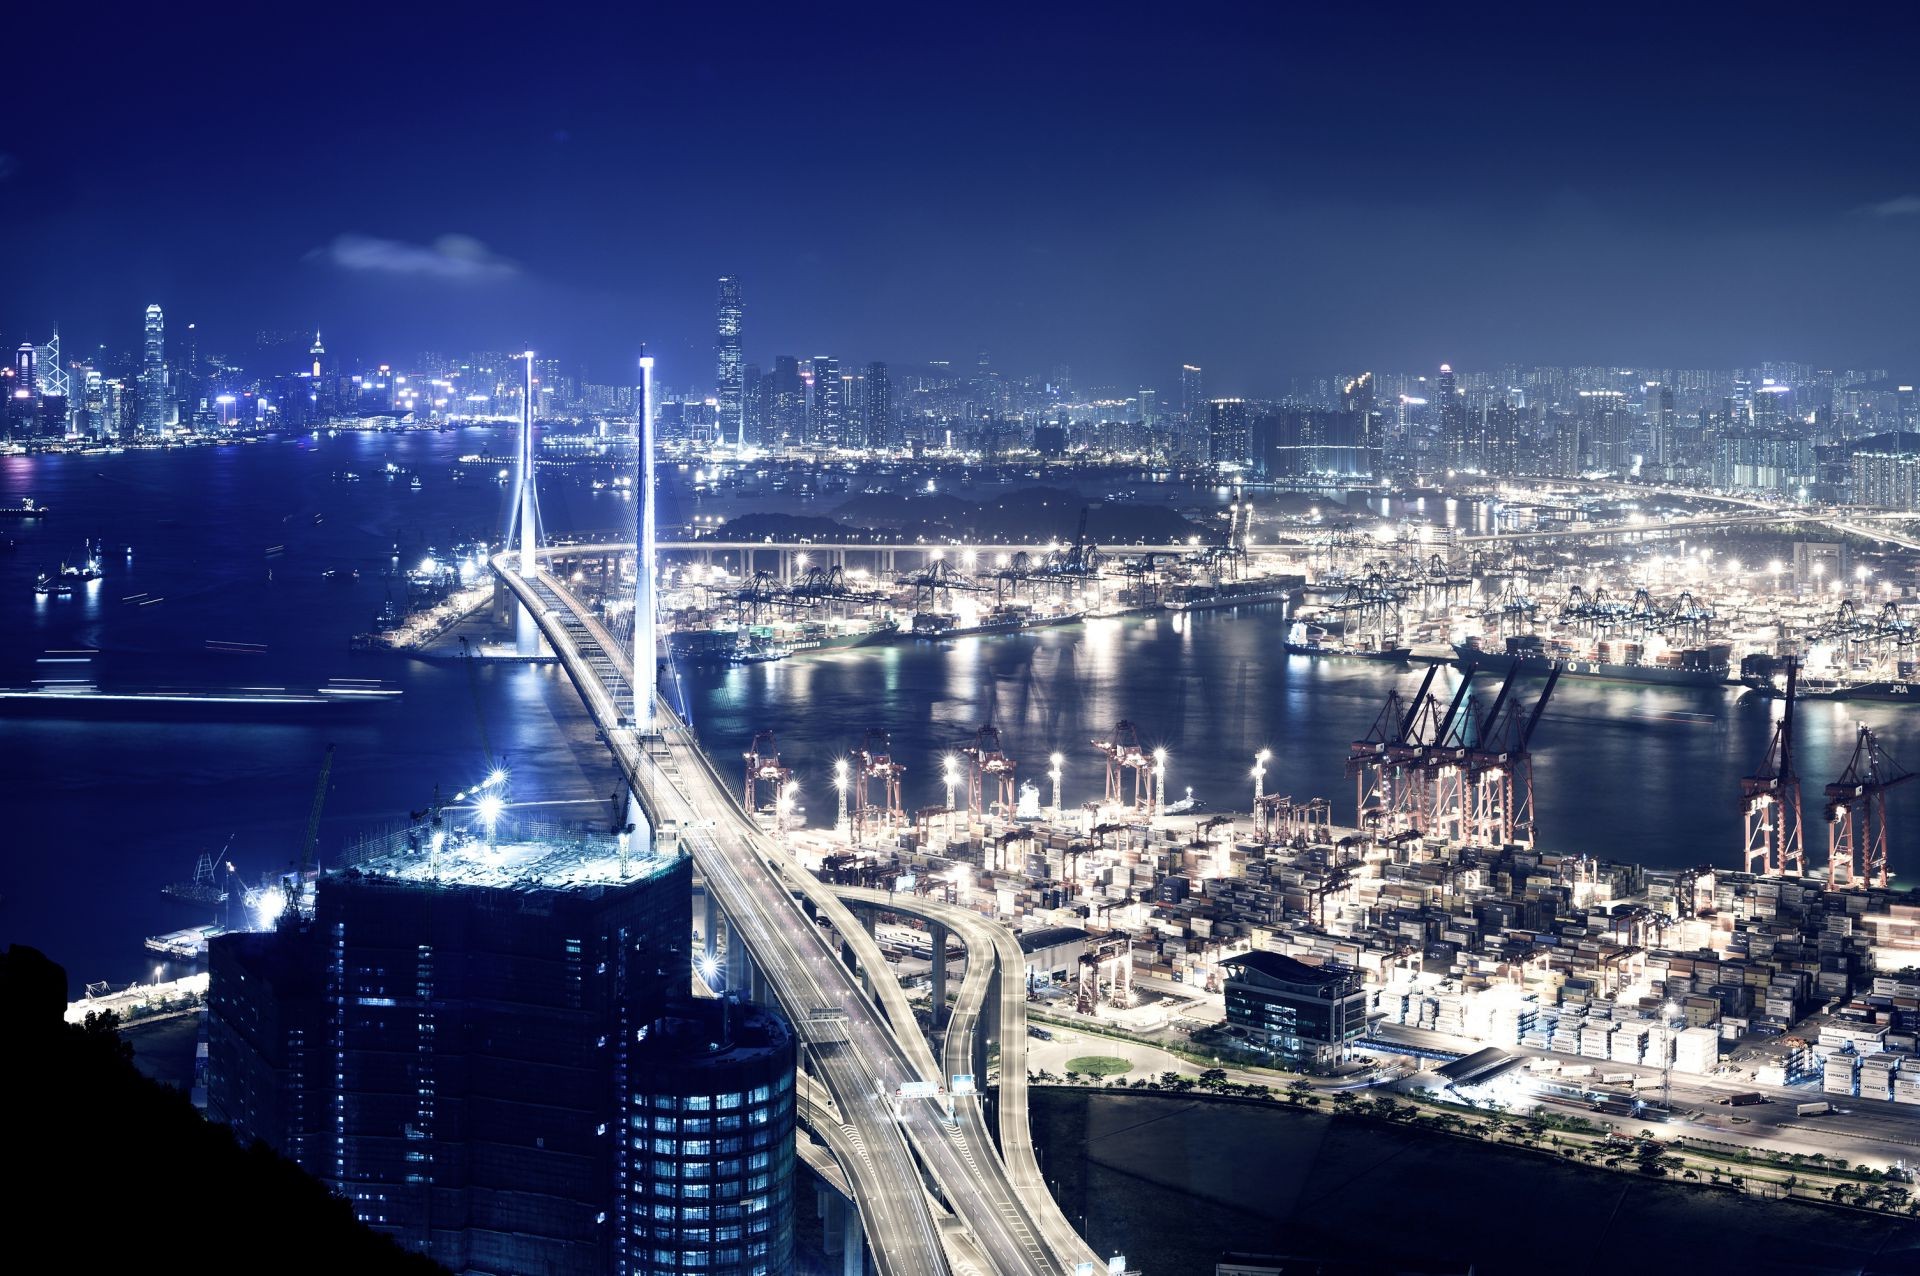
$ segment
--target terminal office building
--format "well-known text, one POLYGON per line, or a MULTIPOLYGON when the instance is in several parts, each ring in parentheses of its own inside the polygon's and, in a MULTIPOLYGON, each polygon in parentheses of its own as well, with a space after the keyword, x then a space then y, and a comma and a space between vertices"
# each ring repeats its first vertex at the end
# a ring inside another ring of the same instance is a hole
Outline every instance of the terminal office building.
POLYGON ((623 857, 589 838, 392 852, 319 880, 312 917, 270 933, 221 936, 210 945, 208 1115, 280 1150, 347 1200, 359 1219, 456 1272, 639 1276, 682 1271, 749 1276, 790 1271, 793 1261, 794 1046, 790 1030, 771 1010, 686 1007, 691 864, 681 855, 623 857))
POLYGON ((1346 1060, 1352 1042, 1366 1034, 1368 998, 1357 971, 1335 964, 1312 966, 1278 952, 1254 951, 1227 959, 1220 964, 1229 970, 1224 995, 1228 1026, 1240 1029, 1252 1043, 1302 1065, 1327 1066, 1346 1060))

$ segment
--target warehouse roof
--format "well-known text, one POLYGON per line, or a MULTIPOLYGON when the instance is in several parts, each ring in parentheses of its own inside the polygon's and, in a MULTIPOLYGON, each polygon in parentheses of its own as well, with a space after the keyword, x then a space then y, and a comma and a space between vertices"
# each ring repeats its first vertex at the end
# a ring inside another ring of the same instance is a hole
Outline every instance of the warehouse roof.
POLYGON ((1023 952, 1029 953, 1066 943, 1087 938, 1087 932, 1081 928, 1060 926, 1036 929, 1021 934, 1018 939, 1023 952))

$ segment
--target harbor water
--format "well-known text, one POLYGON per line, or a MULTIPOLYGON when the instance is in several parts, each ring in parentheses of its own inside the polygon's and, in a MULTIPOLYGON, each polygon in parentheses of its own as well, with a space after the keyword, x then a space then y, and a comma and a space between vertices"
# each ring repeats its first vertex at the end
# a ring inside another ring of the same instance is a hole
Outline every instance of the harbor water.
MULTIPOLYGON (((319 838, 320 858, 476 781, 492 759, 510 766, 514 801, 566 803, 594 815, 611 795, 616 777, 570 687, 551 665, 476 665, 349 650, 390 595, 405 600, 401 573, 431 550, 498 534, 506 497, 491 465, 460 465, 461 454, 506 451, 511 437, 477 430, 445 434, 353 434, 161 453, 0 458, 0 506, 31 496, 53 510, 47 519, 0 525, 0 687, 79 677, 102 685, 314 688, 336 678, 372 679, 405 693, 391 706, 253 717, 192 704, 138 718, 0 715, 0 768, 9 802, 0 858, 0 942, 32 943, 66 965, 73 983, 153 977, 142 937, 213 918, 160 895, 161 885, 190 876, 202 851, 229 859, 248 881, 297 862, 318 770, 329 743, 336 752, 319 838), (35 575, 76 559, 89 539, 101 542, 104 576, 63 599, 34 593, 35 575)), ((1063 753, 1067 806, 1100 797, 1104 772, 1089 742, 1129 719, 1147 745, 1168 749, 1168 800, 1192 793, 1206 813, 1249 809, 1254 753, 1270 748, 1266 791, 1331 798, 1336 822, 1352 821, 1355 795, 1343 765, 1349 743, 1369 731, 1390 688, 1415 689, 1422 668, 1286 655, 1277 605, 1143 619, 1101 620, 1041 631, 828 652, 753 666, 679 668, 672 685, 725 774, 759 731, 773 731, 815 824, 833 819, 832 764, 877 728, 889 733, 911 808, 944 801, 940 762, 990 722, 1047 800, 1047 755, 1063 753)), ((1780 706, 1741 692, 1563 680, 1534 738, 1538 822, 1544 847, 1657 865, 1738 865, 1737 779, 1758 764, 1780 706)), ((1920 711, 1897 705, 1814 701, 1799 707, 1809 862, 1825 862, 1821 788, 1845 766, 1858 720, 1874 727, 1894 754, 1920 764, 1920 711)), ((628 497, 542 472, 542 519, 555 532, 612 530, 631 523, 628 497)), ((1895 875, 1920 875, 1920 785, 1894 793, 1891 860, 1895 875)))

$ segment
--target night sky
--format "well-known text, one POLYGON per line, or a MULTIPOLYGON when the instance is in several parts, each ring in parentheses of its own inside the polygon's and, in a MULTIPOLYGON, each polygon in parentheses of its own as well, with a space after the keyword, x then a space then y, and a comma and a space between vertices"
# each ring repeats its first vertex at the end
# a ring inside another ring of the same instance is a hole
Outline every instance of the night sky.
POLYGON ((312 3, 281 6, 121 6, 9 16, 0 165, 0 331, 16 342, 59 321, 70 352, 134 346, 146 302, 200 325, 202 348, 248 362, 256 329, 322 327, 350 358, 531 345, 618 380, 641 339, 662 355, 668 385, 710 377, 714 276, 743 276, 750 362, 781 353, 971 364, 983 346, 1012 374, 1071 364, 1079 384, 1171 385, 1182 360, 1206 365, 1210 392, 1279 392, 1288 374, 1513 362, 1734 366, 1772 359, 1920 371, 1920 18, 1903 6, 1209 6, 780 5, 446 6, 440 14, 312 3))

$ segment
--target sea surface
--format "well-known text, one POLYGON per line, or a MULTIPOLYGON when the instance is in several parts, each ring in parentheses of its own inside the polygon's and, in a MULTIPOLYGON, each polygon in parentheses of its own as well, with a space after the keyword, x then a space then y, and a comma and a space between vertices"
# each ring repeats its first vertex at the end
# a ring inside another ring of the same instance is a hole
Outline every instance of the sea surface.
MULTIPOLYGON (((72 985, 153 977, 141 938, 213 917, 160 895, 209 851, 251 881, 297 862, 322 757, 337 746, 319 836, 320 858, 478 780, 492 760, 510 767, 513 799, 592 819, 613 792, 615 774, 569 686, 552 666, 475 665, 348 650, 399 582, 385 574, 463 539, 498 536, 507 501, 489 466, 459 466, 459 455, 509 450, 510 436, 476 430, 445 434, 355 434, 157 453, 0 458, 0 506, 31 496, 54 511, 38 523, 0 522, 0 687, 81 676, 105 686, 318 686, 333 678, 374 678, 406 694, 387 708, 249 717, 185 706, 157 721, 0 715, 0 942, 32 943, 66 965, 72 985), (103 542, 105 577, 68 600, 35 595, 34 575, 79 557, 87 539, 103 542), (207 642, 258 644, 259 655, 210 650, 207 642), (82 665, 48 652, 97 651, 82 665)), ((1336 822, 1352 822, 1356 795, 1343 767, 1348 745, 1370 729, 1390 688, 1415 689, 1422 670, 1285 655, 1277 606, 801 656, 757 667, 678 669, 674 688, 725 774, 758 732, 773 731, 814 823, 833 820, 832 764, 878 729, 905 767, 909 806, 942 802, 941 760, 990 723, 1048 801, 1047 755, 1061 752, 1068 806, 1100 796, 1104 770, 1090 742, 1129 720, 1147 745, 1168 750, 1168 797, 1194 796, 1206 812, 1248 809, 1255 752, 1270 749, 1266 791, 1331 798, 1336 822)), ((1534 742, 1539 828, 1545 846, 1661 866, 1739 862, 1738 778, 1759 763, 1780 708, 1731 689, 1686 690, 1566 680, 1549 705, 1534 742)), ((1859 719, 1920 764, 1920 709, 1814 701, 1799 708, 1800 760, 1812 863, 1825 862, 1821 787, 1845 766, 1859 719)), ((578 477, 542 475, 542 521, 557 533, 630 527, 631 503, 578 477)), ((1892 796, 1894 872, 1920 875, 1920 784, 1892 796)), ((663 524, 688 517, 695 498, 673 486, 664 497, 663 524)))

